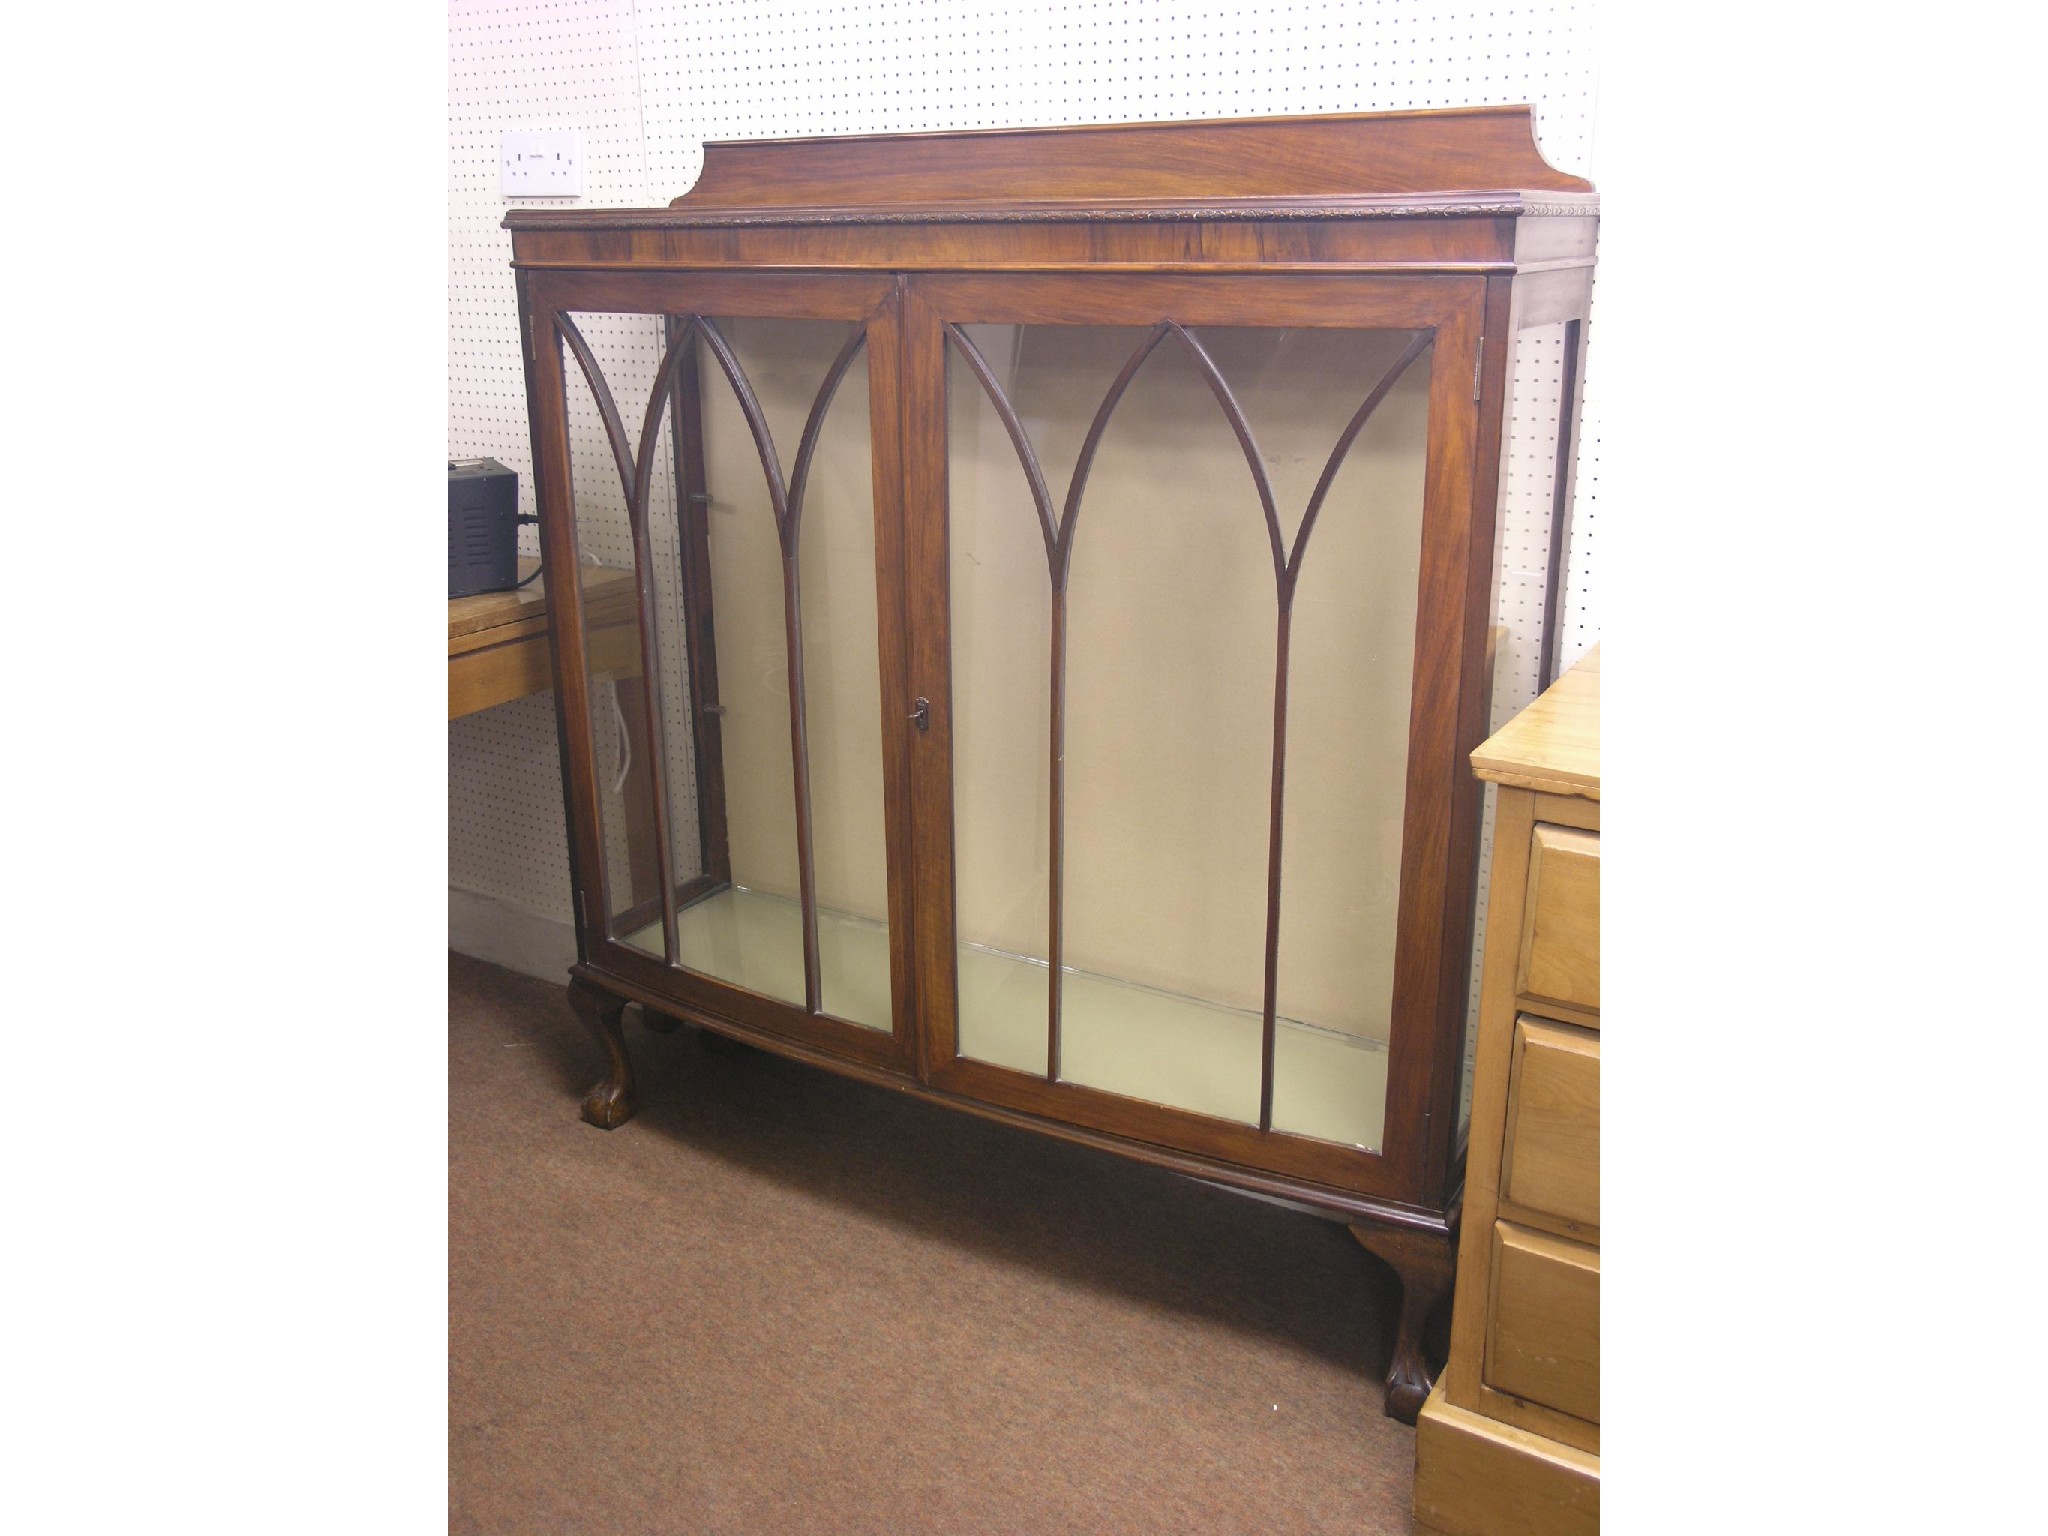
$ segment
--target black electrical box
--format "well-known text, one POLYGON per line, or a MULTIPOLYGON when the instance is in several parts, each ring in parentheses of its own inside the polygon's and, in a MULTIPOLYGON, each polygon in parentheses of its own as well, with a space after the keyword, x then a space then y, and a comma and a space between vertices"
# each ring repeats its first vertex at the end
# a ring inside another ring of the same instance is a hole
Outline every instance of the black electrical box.
POLYGON ((517 587, 518 478, 516 472, 489 458, 449 460, 449 594, 450 598, 517 587))

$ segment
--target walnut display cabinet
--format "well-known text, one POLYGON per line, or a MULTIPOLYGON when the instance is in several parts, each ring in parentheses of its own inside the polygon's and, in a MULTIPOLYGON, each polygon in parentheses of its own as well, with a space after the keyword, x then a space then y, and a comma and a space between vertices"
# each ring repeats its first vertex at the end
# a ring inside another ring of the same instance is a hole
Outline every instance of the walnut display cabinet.
POLYGON ((1405 1284, 1387 1410, 1412 1420, 1429 1386, 1422 1323, 1449 1287, 1460 1200, 1482 793, 1464 767, 1503 702, 1498 678, 1553 670, 1576 400, 1597 215, 1590 186, 1543 163, 1524 107, 1402 114, 709 144, 699 185, 667 209, 512 211, 579 934, 570 996, 608 1062, 583 1115, 610 1128, 634 1112, 626 1005, 960 1109, 1305 1206, 1343 1221, 1405 1284), (1504 603, 1500 537, 1511 416, 1545 414, 1547 587, 1504 603), (1540 392, 1514 366, 1535 327, 1557 339, 1540 392))

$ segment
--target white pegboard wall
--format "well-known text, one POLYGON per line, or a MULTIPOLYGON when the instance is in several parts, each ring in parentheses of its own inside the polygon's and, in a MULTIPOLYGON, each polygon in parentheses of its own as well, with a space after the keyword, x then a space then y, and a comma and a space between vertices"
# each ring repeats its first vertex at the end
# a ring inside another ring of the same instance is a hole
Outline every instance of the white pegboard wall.
MULTIPOLYGON (((584 163, 585 205, 640 204, 648 201, 633 0, 452 0, 449 9, 448 88, 449 180, 449 455, 494 457, 518 472, 521 513, 536 510, 509 235, 499 227, 508 205, 500 191, 499 154, 502 133, 513 128, 568 127, 578 130, 584 163)), ((542 694, 454 722, 450 725, 450 883, 570 922, 572 894, 552 696, 542 694)), ((608 321, 588 336, 609 371, 630 345, 630 322, 608 321)), ((581 460, 592 442, 596 411, 572 389, 572 434, 581 460)), ((537 533, 530 527, 520 530, 521 552, 538 553, 537 533)), ((578 466, 578 484, 601 484, 578 466)), ((611 729, 607 710, 598 733, 611 729)))
POLYGON ((542 693, 449 723, 449 816, 450 884, 571 922, 571 878, 552 693, 542 693))
POLYGON ((673 197, 695 180, 705 139, 1297 114, 1534 102, 1546 155, 1559 168, 1583 174, 1592 154, 1593 6, 1588 3, 1442 4, 1425 0, 1260 4, 1234 0, 1084 0, 1017 7, 983 0, 891 0, 819 5, 803 0, 673 0, 641 5, 639 26, 650 175, 673 197))
MULTIPOLYGON (((1084 0, 1029 6, 970 0, 452 0, 449 12, 449 454, 493 456, 520 471, 522 510, 533 509, 524 389, 497 161, 499 135, 509 127, 571 127, 582 136, 588 206, 662 206, 695 181, 705 139, 1361 111, 1532 102, 1545 158, 1561 169, 1595 178, 1592 129, 1596 72, 1594 0, 1473 4, 1380 0, 1251 5, 1242 0, 1084 0)), ((451 725, 450 881, 568 920, 570 890, 560 849, 509 863, 480 829, 499 821, 560 829, 561 791, 545 697, 451 725), (532 731, 535 751, 507 752, 502 736, 532 731), (472 754, 495 764, 489 774, 470 771, 472 754)), ((1598 638, 1591 563, 1597 478, 1597 323, 1592 333, 1560 663, 1566 666, 1598 638)), ((577 416, 576 442, 602 446, 577 416)), ((622 332, 600 347, 643 345, 622 332)))
POLYGON ((1581 659, 1600 639, 1595 575, 1597 570, 1596 521, 1599 474, 1599 421, 1595 389, 1598 373, 1597 326, 1589 319, 1581 389, 1579 432, 1574 455, 1575 479, 1569 513, 1571 519, 1563 610, 1560 625, 1557 666, 1560 674, 1581 659))
MULTIPOLYGON (((499 151, 502 133, 513 128, 566 127, 579 131, 587 192, 574 205, 632 205, 650 202, 640 108, 633 0, 450 0, 448 60, 449 208, 449 455, 488 455, 519 471, 521 512, 534 511, 530 453, 509 234, 498 227, 509 205, 500 193, 499 151)), ((538 553, 534 531, 521 530, 522 552, 538 553)))

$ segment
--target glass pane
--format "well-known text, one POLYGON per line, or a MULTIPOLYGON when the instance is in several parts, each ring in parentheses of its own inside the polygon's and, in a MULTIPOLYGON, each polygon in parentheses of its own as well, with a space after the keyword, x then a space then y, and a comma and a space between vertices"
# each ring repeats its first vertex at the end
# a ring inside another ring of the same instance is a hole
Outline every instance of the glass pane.
MULTIPOLYGON (((1569 402, 1565 397, 1569 326, 1560 322, 1527 328, 1518 333, 1511 365, 1499 551, 1500 581, 1489 645, 1490 695, 1488 732, 1499 730, 1538 696, 1557 482, 1559 436, 1569 402)), ((1496 789, 1489 783, 1485 788, 1458 1115, 1461 1132, 1469 1123, 1492 858, 1496 789)))
MULTIPOLYGON (((1061 1056, 1065 1080, 1255 1125, 1259 1119, 1277 601, 1270 541, 1252 473, 1207 382, 1182 343, 1169 337, 1142 366, 1100 440, 1073 531, 1069 594, 1065 942, 1061 1056)), ((1044 345, 1101 352, 1113 373, 1147 333, 1049 332, 1044 345)), ((1232 344, 1233 336, 1199 333, 1234 391, 1253 384, 1265 360, 1232 344)), ((1104 391, 1075 382, 1068 407, 1084 433, 1104 391)), ((1067 447, 1059 459, 1062 482, 1075 456, 1067 447)))
MULTIPOLYGON (((798 542, 812 838, 817 896, 823 1012, 883 1031, 892 1029, 875 523, 867 358, 864 349, 850 358, 823 416, 801 501, 798 542)), ((790 321, 728 322, 726 333, 764 395, 788 391, 788 451, 793 457, 805 417, 828 370, 857 331, 849 324, 790 321)))
POLYGON ((1246 414, 1275 502, 1270 529, 1251 469, 1205 375, 1180 337, 1167 335, 1138 369, 1099 440, 1072 528, 1061 523, 1070 477, 1096 411, 1149 328, 972 326, 965 331, 1038 456, 1058 537, 1053 551, 1002 417, 964 352, 948 350, 960 1055, 1044 1074, 1055 1003, 1063 1080, 1255 1125, 1258 1121, 1269 911, 1275 687, 1282 591, 1273 546, 1293 550, 1322 470, 1368 392, 1406 355, 1411 361, 1344 462, 1312 533, 1295 597, 1276 1045, 1275 1128, 1376 1147, 1383 1115, 1394 901, 1401 835, 1428 362, 1411 334, 1207 328, 1194 333, 1246 414), (1064 800, 1054 863, 1054 732, 1063 728, 1064 800), (1054 886, 1061 909, 1058 996, 1050 996, 1054 886), (1060 712, 1053 708, 1054 633, 1066 643, 1060 712))
MULTIPOLYGON (((801 797, 792 725, 789 605, 783 534, 761 451, 733 386, 708 342, 699 345, 708 583, 718 670, 720 769, 728 878, 688 906, 679 921, 682 965, 801 1007, 808 997, 802 887, 807 856, 816 897, 820 1009, 880 1031, 892 1029, 871 468, 865 354, 852 354, 826 411, 795 515, 794 595, 800 619, 807 780, 801 797)), ((837 360, 858 331, 852 323, 726 318, 715 322, 762 413, 786 487, 793 495, 805 425, 837 360)))
MULTIPOLYGON (((658 681, 650 704, 638 595, 639 570, 628 512, 627 489, 599 403, 600 387, 619 411, 629 461, 637 451, 637 432, 660 356, 660 323, 652 316, 583 314, 571 316, 599 382, 595 385, 573 346, 564 345, 573 504, 597 784, 608 928, 613 937, 660 957, 664 952, 658 835, 656 754, 675 745, 673 689, 658 681)), ((669 794, 691 804, 694 784, 686 753, 667 752, 669 794)), ((672 489, 658 479, 651 526, 672 517, 672 489)), ((656 609, 657 637, 666 618, 656 609)))
MULTIPOLYGON (((706 886, 704 840, 696 767, 697 753, 690 683, 688 609, 685 599, 684 527, 679 517, 672 407, 664 411, 655 448, 650 486, 649 533, 658 667, 660 719, 672 870, 679 907, 686 905, 706 886)), ((629 941, 654 953, 662 953, 663 942, 658 924, 629 941)), ((635 402, 627 420, 641 421, 645 400, 635 402)))
MULTIPOLYGON (((959 1055, 1025 1071, 1044 1073, 1048 1048, 1048 809, 1050 589, 1046 549, 1033 499, 1001 419, 969 368, 948 355, 949 491, 953 743, 959 1055)), ((975 326, 968 333, 1015 399, 1018 383, 1020 328, 975 326)))
MULTIPOLYGON (((1291 622, 1273 1127, 1377 1150, 1382 1140, 1393 993, 1424 484, 1430 351, 1424 350, 1406 367, 1373 412, 1341 462, 1300 559, 1291 622)), ((1316 417, 1308 398, 1270 397, 1269 415, 1300 423, 1297 451, 1318 470, 1370 388, 1396 366, 1414 337, 1406 333, 1296 332, 1288 334, 1289 390, 1327 392, 1327 413, 1316 417)))

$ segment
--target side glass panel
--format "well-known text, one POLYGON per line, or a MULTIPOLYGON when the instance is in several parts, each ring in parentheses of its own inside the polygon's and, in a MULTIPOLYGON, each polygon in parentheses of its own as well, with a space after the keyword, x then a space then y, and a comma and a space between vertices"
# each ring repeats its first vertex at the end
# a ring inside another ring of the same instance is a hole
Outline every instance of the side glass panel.
MULTIPOLYGON (((709 646, 701 646, 690 630, 693 608, 688 589, 693 558, 687 503, 678 479, 676 450, 677 413, 672 399, 661 414, 650 477, 649 542, 661 708, 669 839, 678 910, 682 909, 720 877, 712 862, 720 851, 715 836, 723 826, 715 807, 703 804, 700 733, 709 718, 694 709, 694 662, 712 660, 709 646)), ((658 954, 663 946, 659 933, 646 933, 634 941, 658 954)))
POLYGON ((647 516, 638 522, 629 514, 645 411, 661 355, 660 320, 646 315, 575 314, 564 345, 572 494, 597 787, 609 934, 658 958, 664 955, 662 865, 680 885, 700 874, 686 676, 667 659, 681 650, 684 616, 675 577, 675 490, 666 431, 652 454, 647 516), (652 587, 652 632, 643 631, 640 587, 644 575, 652 587), (663 859, 661 828, 670 830, 670 857, 663 859))
POLYGON ((1273 1033, 1272 1128, 1377 1149, 1382 1126, 1415 609, 1428 367, 1427 335, 1369 331, 972 325, 950 331, 948 358, 959 1055, 1254 1126, 1262 1122, 1267 1021, 1273 1033))
MULTIPOLYGON (((1517 335, 1510 370, 1498 551, 1499 582, 1489 644, 1490 690, 1488 733, 1499 730, 1539 695, 1559 472, 1558 453, 1568 400, 1568 351, 1575 339, 1567 322, 1525 328, 1517 335)), ((1461 1131, 1469 1126, 1494 836, 1496 786, 1485 785, 1458 1116, 1461 1131)))

